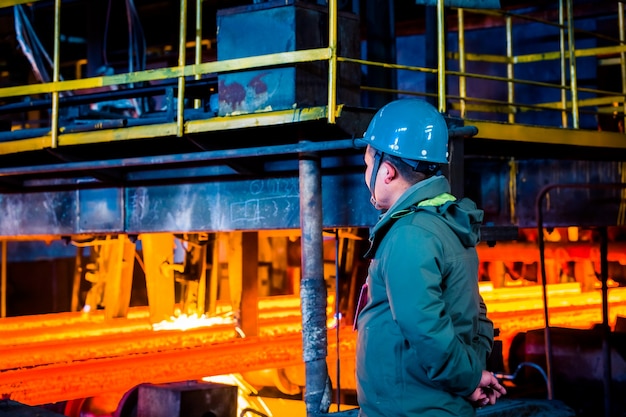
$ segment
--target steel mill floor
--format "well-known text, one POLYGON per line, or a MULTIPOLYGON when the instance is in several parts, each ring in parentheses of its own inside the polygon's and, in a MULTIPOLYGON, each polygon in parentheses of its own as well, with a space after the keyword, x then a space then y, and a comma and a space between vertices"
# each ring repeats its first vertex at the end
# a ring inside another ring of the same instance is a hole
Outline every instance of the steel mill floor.
MULTIPOLYGON (((576 413, 561 401, 555 400, 527 399, 501 399, 497 404, 481 408, 477 410, 476 417, 575 417, 576 413)), ((315 417, 358 417, 358 409, 354 408, 349 410, 339 412, 316 415, 315 417)), ((295 415, 288 412, 285 414, 274 414, 274 417, 306 416, 306 414, 299 414, 295 415)), ((331 410, 336 409, 331 406, 331 410)))
MULTIPOLYGON (((280 398, 271 398, 263 397, 263 400, 271 411, 272 413, 272 417, 307 417, 306 409, 304 401, 295 400, 280 398)), ((325 415, 343 414, 342 411, 352 410, 356 410, 357 407, 343 404, 340 407, 340 413, 337 413, 337 404, 331 404, 330 409, 330 413, 325 415)))

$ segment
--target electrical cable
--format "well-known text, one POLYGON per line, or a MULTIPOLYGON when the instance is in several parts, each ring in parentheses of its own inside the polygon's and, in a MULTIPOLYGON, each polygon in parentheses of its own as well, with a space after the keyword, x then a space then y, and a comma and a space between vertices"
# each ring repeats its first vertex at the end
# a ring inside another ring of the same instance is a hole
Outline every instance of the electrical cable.
POLYGON ((248 408, 244 408, 239 415, 239 417, 243 417, 245 414, 250 413, 255 414, 262 417, 269 417, 268 415, 257 410, 252 408, 246 407, 248 408))
POLYGON ((45 64, 47 63, 50 68, 54 67, 52 61, 39 40, 26 14, 22 5, 14 5, 14 14, 16 37, 22 51, 27 59, 30 63, 36 78, 43 83, 52 81, 45 64))
POLYGON ((105 24, 103 38, 103 46, 102 51, 103 57, 103 65, 108 66, 107 44, 108 40, 108 31, 110 23, 111 9, 112 0, 108 1, 106 16, 105 14, 105 24))

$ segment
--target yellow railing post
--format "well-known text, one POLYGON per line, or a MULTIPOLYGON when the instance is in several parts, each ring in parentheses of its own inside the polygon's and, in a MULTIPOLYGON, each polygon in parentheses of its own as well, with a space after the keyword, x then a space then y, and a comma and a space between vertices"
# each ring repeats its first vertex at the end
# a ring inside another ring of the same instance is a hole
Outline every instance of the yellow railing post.
POLYGON ((337 0, 331 0, 328 2, 329 12, 329 44, 330 54, 328 68, 329 66, 328 77, 328 104, 327 117, 328 123, 335 124, 336 114, 337 88, 337 21, 338 17, 337 6, 337 0))
MULTIPOLYGON (((56 84, 60 81, 60 16, 61 0, 55 0, 54 27, 54 41, 53 64, 53 77, 52 81, 56 84)), ((51 148, 56 148, 58 144, 59 124, 59 92, 56 87, 52 93, 52 104, 51 127, 51 142, 50 144, 51 148)))
POLYGON ((577 81, 576 62, 575 49, 573 15, 573 9, 572 0, 567 0, 568 38, 569 61, 571 96, 572 110, 572 123, 574 130, 579 128, 578 92, 577 81))
MULTIPOLYGON (((622 93, 625 95, 622 99, 622 112, 624 112, 625 116, 622 116, 622 122, 623 124, 622 131, 626 131, 626 55, 623 50, 619 54, 619 62, 621 71, 622 79, 622 93)), ((617 6, 617 17, 619 24, 619 40, 620 46, 624 46, 624 3, 618 1, 617 6)), ((622 189, 622 193, 626 193, 626 190, 622 189)))
MULTIPOLYGON (((181 0, 180 7, 179 57, 178 65, 181 70, 186 66, 186 38, 187 16, 187 0, 181 0)), ((178 79, 177 112, 177 136, 182 138, 184 131, 184 109, 185 87, 185 76, 182 72, 178 79)))
POLYGON ((445 40, 445 17, 444 0, 437 0, 437 17, 438 21, 437 28, 438 52, 438 106, 440 112, 445 113, 446 111, 446 85, 445 80, 446 74, 445 55, 446 51, 445 40))
POLYGON ((461 119, 466 117, 466 104, 467 88, 466 83, 467 81, 465 76, 466 68, 465 46, 464 17, 464 9, 459 8, 457 12, 458 26, 458 37, 459 59, 459 70, 460 74, 459 78, 460 114, 461 119))
POLYGON ((515 93, 514 89, 515 85, 513 81, 514 77, 513 49, 512 28, 512 17, 507 15, 505 19, 506 25, 506 35, 507 73, 507 77, 509 80, 507 83, 507 96, 509 113, 508 114, 508 123, 515 123, 515 115, 514 111, 515 93))
POLYGON ((560 57, 561 85, 562 86, 561 93, 561 102, 562 110, 561 114, 562 122, 562 127, 566 128, 570 124, 568 123, 567 102, 567 93, 566 60, 565 53, 566 49, 565 44, 565 32, 564 28, 565 26, 564 7, 563 0, 559 0, 559 35, 560 57))
MULTIPOLYGON (((195 64, 197 65, 201 63, 202 57, 202 0, 196 0, 196 17, 195 40, 195 64)), ((197 109, 201 107, 201 99, 195 99, 193 107, 197 109)), ((201 80, 201 75, 199 74, 195 74, 195 80, 201 80)))

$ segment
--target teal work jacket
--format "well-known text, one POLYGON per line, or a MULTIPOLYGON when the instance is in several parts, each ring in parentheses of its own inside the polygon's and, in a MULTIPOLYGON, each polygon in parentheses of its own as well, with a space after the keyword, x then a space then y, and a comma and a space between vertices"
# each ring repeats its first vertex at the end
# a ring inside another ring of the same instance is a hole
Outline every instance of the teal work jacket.
POLYGON ((477 387, 493 344, 493 323, 486 317, 486 308, 478 290, 478 259, 475 247, 479 240, 483 212, 469 199, 456 200, 451 194, 448 180, 442 176, 436 176, 414 185, 381 217, 371 232, 369 255, 371 259, 367 279, 367 302, 357 316, 357 353, 356 357, 357 393, 361 417, 385 417, 474 416, 476 411, 465 398, 477 387))

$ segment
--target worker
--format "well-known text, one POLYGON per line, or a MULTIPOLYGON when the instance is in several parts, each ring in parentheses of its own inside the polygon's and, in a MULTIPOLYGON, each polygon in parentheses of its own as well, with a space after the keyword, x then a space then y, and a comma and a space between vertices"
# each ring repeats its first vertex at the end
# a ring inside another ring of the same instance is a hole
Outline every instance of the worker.
POLYGON ((448 161, 448 129, 443 115, 423 99, 399 99, 384 106, 375 114, 363 137, 355 141, 358 147, 365 147, 365 182, 371 194, 371 201, 382 214, 370 233, 370 248, 365 256, 371 259, 355 324, 358 332, 356 360, 357 394, 360 417, 447 416, 473 416, 476 408, 495 403, 506 391, 494 375, 486 370, 486 362, 493 344, 493 323, 486 317, 486 308, 478 289, 478 259, 475 247, 479 240, 479 230, 483 214, 469 198, 457 199, 451 195, 449 182, 439 171, 448 161))

